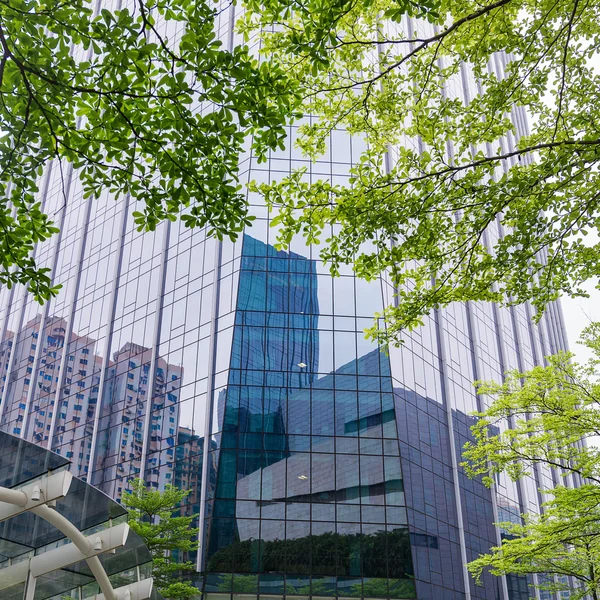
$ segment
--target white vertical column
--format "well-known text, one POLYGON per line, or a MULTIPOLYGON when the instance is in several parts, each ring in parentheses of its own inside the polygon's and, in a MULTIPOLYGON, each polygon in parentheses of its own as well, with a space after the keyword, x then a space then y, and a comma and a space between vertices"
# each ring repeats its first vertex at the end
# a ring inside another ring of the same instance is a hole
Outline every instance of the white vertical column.
MULTIPOLYGON (((199 515, 199 531, 198 535, 199 547, 196 567, 199 572, 203 572, 206 554, 205 543, 207 530, 206 525, 206 510, 207 506, 210 474, 209 466, 210 450, 210 443, 212 432, 214 393, 214 380, 216 365, 217 327, 218 313, 220 294, 220 282, 223 242, 215 238, 215 257, 213 273, 213 290, 208 359, 208 371, 204 429, 203 446, 203 455, 201 475, 200 510, 199 515)), ((229 7, 229 20, 227 48, 230 53, 233 49, 235 20, 236 16, 234 2, 229 7)), ((208 239, 205 243, 209 243, 208 239)))
POLYGON ((442 310, 435 309, 434 315, 439 351, 439 363, 442 380, 444 404, 446 409, 446 418, 447 424, 455 502, 457 515, 457 524, 462 564, 462 570, 465 592, 465 600, 471 600, 470 583, 470 575, 467 568, 468 560, 466 546, 462 502, 460 492, 460 480, 452 413, 452 395, 449 380, 445 338, 445 320, 442 310))
POLYGON ((52 442, 55 431, 57 416, 59 414, 61 393, 65 383, 68 362, 69 348, 73 332, 73 321, 77 305, 77 298, 80 285, 83 262, 84 262, 86 242, 92 205, 94 199, 91 195, 87 200, 85 204, 83 221, 75 255, 77 257, 76 272, 71 287, 67 316, 65 320, 65 330, 63 346, 63 350, 59 366, 59 373, 54 398, 47 448, 52 451, 52 442))
POLYGON ((108 320, 106 327, 106 331, 102 358, 102 362, 99 374, 99 382, 97 399, 92 430, 92 435, 90 453, 90 458, 88 464, 88 475, 86 478, 91 484, 98 440, 98 432, 99 422, 106 381, 106 374, 107 368, 110 362, 110 350, 112 341, 114 320, 116 309, 117 292, 119 284, 123 253, 124 241, 126 229, 130 198, 129 195, 125 198, 121 214, 119 242, 117 252, 119 256, 116 257, 108 303, 109 303, 108 320))
MULTIPOLYGON (((479 337, 473 314, 474 310, 473 303, 469 301, 465 305, 469 341, 473 358, 473 373, 476 381, 481 380, 483 372, 479 337)), ((471 101, 471 96, 465 71, 466 67, 462 64, 461 71, 461 82, 463 91, 463 95, 467 103, 471 101)), ((499 517, 496 494, 494 490, 490 488, 490 496, 494 521, 499 523, 499 517)), ((503 574, 500 578, 500 582, 503 600, 509 600, 508 590, 506 577, 503 574)), ((484 408, 480 395, 476 395, 477 411, 482 412, 484 408)), ((495 526, 496 542, 500 546, 502 542, 499 528, 495 526)), ((488 235, 484 231, 482 240, 486 248, 490 249, 488 235)), ((476 153, 476 149, 472 148, 473 155, 476 153)))
MULTIPOLYGON (((110 350, 112 341, 114 321, 116 310, 117 291, 119 286, 128 213, 131 198, 128 193, 123 200, 123 205, 119 227, 119 240, 112 280, 112 285, 109 294, 109 305, 108 320, 106 326, 106 330, 104 348, 102 356, 102 362, 99 374, 99 382, 96 406, 92 428, 92 437, 90 447, 90 457, 88 463, 88 473, 85 479, 91 483, 97 451, 99 422, 102 406, 102 401, 106 384, 106 373, 110 360, 110 350)), ((121 10, 122 6, 122 0, 117 0, 116 10, 121 10)))
MULTIPOLYGON (((6 309, 0 325, 0 341, 6 341, 6 336, 7 326, 9 318, 10 312, 10 307, 12 306, 14 297, 15 289, 13 285, 9 291, 8 298, 6 305, 6 309)), ((47 168, 46 173, 45 191, 42 195, 42 202, 46 195, 48 185, 48 181, 50 176, 47 168)), ((7 187, 7 195, 9 195, 12 187, 10 184, 7 187)), ((16 215, 16 210, 13 206, 12 211, 12 216, 16 215)), ((51 168, 52 164, 51 162, 48 168, 51 168)))
MULTIPOLYGON (((54 434, 59 407, 61 392, 64 385, 69 345, 72 335, 72 327, 81 277, 82 267, 85 254, 85 249, 92 205, 95 199, 92 194, 87 200, 85 204, 85 211, 76 253, 77 261, 75 279, 72 285, 66 321, 62 355, 59 367, 60 371, 56 388, 54 404, 48 437, 47 449, 52 449, 52 441, 54 434)), ((96 0, 94 8, 94 15, 98 14, 101 8, 102 0, 96 0)), ((87 53, 88 59, 92 54, 92 49, 90 48, 87 53)), ((77 122, 78 128, 82 119, 78 117, 77 122)), ((73 177, 73 168, 71 167, 70 177, 73 177)), ((68 192, 65 196, 68 200, 68 192)), ((66 206, 64 212, 66 214, 66 206)), ((80 206, 77 210, 81 210, 80 206)))
POLYGON ((220 296, 220 276, 222 252, 222 242, 215 239, 216 248, 213 274, 213 289, 209 349, 207 360, 208 364, 208 372, 203 445, 203 456, 201 476, 200 510, 199 515, 199 549, 197 559, 197 570, 202 572, 205 559, 205 551, 204 542, 206 538, 206 509, 207 505, 210 474, 209 468, 210 448, 210 442, 212 435, 212 430, 214 394, 214 378, 216 366, 216 358, 218 309, 220 296))
MULTIPOLYGON (((469 339, 473 358, 473 371, 476 382, 481 380, 483 371, 482 366, 482 360, 480 354, 480 344, 477 329, 475 326, 473 314, 473 304, 467 301, 466 306, 467 323, 469 339)), ((495 523, 499 522, 499 515, 495 490, 492 487, 489 491, 491 500, 493 517, 495 523)), ((509 600, 508 590, 506 577, 503 574, 500 578, 500 582, 503 600, 509 600)), ((476 396, 477 409, 480 413, 485 409, 480 396, 476 396)), ((494 527, 496 536, 496 542, 499 547, 502 542, 500 530, 498 527, 494 527)))
POLYGON ((162 312, 165 289, 166 274, 171 224, 170 220, 165 220, 164 225, 164 231, 162 243, 161 260, 158 277, 160 282, 157 287, 156 312, 152 341, 151 361, 148 379, 147 401, 143 427, 143 441, 140 461, 140 479, 145 479, 146 467, 146 463, 148 452, 148 448, 151 435, 151 418, 153 407, 155 385, 155 381, 157 373, 157 368, 162 316, 162 312))

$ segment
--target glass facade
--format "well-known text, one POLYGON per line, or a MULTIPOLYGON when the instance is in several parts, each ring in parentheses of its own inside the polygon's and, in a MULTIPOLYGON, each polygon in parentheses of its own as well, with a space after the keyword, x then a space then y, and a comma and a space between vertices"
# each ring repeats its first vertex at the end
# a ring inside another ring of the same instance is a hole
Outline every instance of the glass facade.
MULTIPOLYGON (((211 464, 217 464, 216 486, 209 490, 205 565, 207 590, 218 592, 415 598, 412 560, 396 422, 389 357, 364 342, 356 321, 356 283, 351 276, 335 281, 318 275, 317 262, 294 252, 278 252, 272 247, 247 233, 242 244, 238 292, 227 386, 218 396, 214 432, 218 441, 211 464)), ((381 289, 370 289, 371 301, 381 305, 381 289)), ((361 309, 367 318, 372 307, 361 309)))
MULTIPOLYGON (((76 175, 49 165, 40 182, 40 201, 61 228, 61 235, 38 245, 35 258, 63 286, 58 296, 42 308, 22 288, 0 289, 0 428, 69 459, 73 473, 118 500, 132 478, 141 477, 157 490, 170 483, 191 490, 184 510, 197 516, 202 545, 197 555, 198 581, 209 599, 333 597, 438 600, 525 600, 532 593, 525 578, 486 578, 482 587, 470 581, 463 565, 502 539, 494 521, 516 519, 525 511, 539 511, 538 485, 552 485, 552 474, 541 470, 517 484, 501 476, 492 492, 464 475, 459 465, 474 411, 482 407, 471 383, 477 379, 500 379, 507 368, 528 369, 567 344, 559 304, 552 305, 537 326, 532 324, 530 306, 502 308, 489 304, 457 305, 430 315, 421 329, 405 335, 405 345, 382 352, 362 335, 375 313, 392 301, 393 290, 385 279, 370 283, 355 278, 349 269, 334 279, 318 257, 318 250, 294 239, 289 252, 276 251, 269 216, 259 197, 249 196, 254 223, 236 243, 207 238, 204 231, 186 229, 181 222, 163 222, 154 233, 137 233, 132 218, 133 202, 84 198, 76 175)), ((288 148, 274 153, 261 165, 250 154, 241 158, 242 180, 270 181, 306 165, 307 176, 344 184, 364 145, 341 130, 333 132, 325 156, 311 164, 293 145, 297 128, 291 127, 288 148)), ((219 14, 218 35, 233 42, 233 7, 219 14)), ((474 84, 467 68, 448 90, 467 97, 474 84)), ((526 133, 525 115, 514 110, 516 131, 526 133)), ((493 224, 487 233, 489 242, 503 233, 493 224)), ((493 68, 503 69, 501 55, 493 68)))

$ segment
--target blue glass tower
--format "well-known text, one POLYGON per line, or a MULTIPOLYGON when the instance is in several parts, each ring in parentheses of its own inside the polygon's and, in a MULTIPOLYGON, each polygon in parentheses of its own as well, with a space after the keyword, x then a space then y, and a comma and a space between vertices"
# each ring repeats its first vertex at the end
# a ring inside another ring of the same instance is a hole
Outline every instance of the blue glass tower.
POLYGON ((216 486, 210 490, 206 545, 206 591, 243 593, 372 596, 396 598, 415 598, 412 562, 388 356, 374 348, 357 357, 355 316, 346 316, 345 355, 356 357, 330 372, 319 372, 324 354, 332 358, 331 340, 335 334, 320 317, 317 262, 295 253, 280 252, 247 234, 244 238, 227 390, 219 396, 219 416, 216 433, 220 438, 220 449, 215 449, 217 468, 216 486))

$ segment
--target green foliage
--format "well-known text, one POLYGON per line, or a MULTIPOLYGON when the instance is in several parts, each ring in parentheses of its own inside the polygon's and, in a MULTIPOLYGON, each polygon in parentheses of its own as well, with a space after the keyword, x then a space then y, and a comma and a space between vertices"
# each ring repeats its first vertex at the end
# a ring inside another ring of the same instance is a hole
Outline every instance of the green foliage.
POLYGON ((235 593, 245 593, 256 594, 258 591, 258 575, 236 575, 234 579, 232 588, 230 591, 230 584, 221 585, 221 590, 227 592, 232 591, 235 593))
POLYGON ((353 586, 353 595, 357 597, 380 598, 400 598, 405 599, 416 598, 416 592, 414 582, 410 580, 388 579, 374 578, 365 580, 362 586, 358 585, 353 586))
POLYGON ((276 539, 260 542, 260 551, 258 539, 238 540, 220 549, 211 556, 208 562, 207 572, 280 572, 300 574, 311 574, 311 556, 319 556, 319 573, 335 575, 341 568, 346 573, 360 572, 361 564, 365 577, 388 577, 408 578, 412 577, 412 562, 408 530, 403 527, 387 532, 383 531, 370 534, 350 534, 326 533, 285 540, 276 539), (386 562, 381 560, 382 552, 386 553, 390 571, 386 570, 386 562))
MULTIPOLYGON (((541 491, 545 499, 542 515, 524 515, 522 522, 500 523, 506 535, 501 547, 495 548, 468 565, 471 572, 478 579, 485 568, 497 575, 509 573, 524 574, 534 573, 574 577, 580 586, 571 592, 571 599, 600 598, 600 449, 582 444, 588 438, 600 435, 600 385, 597 378, 600 373, 600 323, 595 323, 584 330, 582 342, 593 350, 595 356, 586 366, 574 363, 572 354, 564 353, 548 358, 548 366, 535 368, 527 373, 509 372, 504 384, 489 382, 478 384, 478 392, 492 401, 472 429, 476 442, 467 444, 464 454, 466 472, 471 476, 482 476, 487 485, 493 485, 495 475, 504 473, 514 480, 532 474, 535 469, 549 477, 552 470, 558 479, 573 476, 585 484, 575 488, 564 485, 541 491)), ((544 589, 563 590, 570 588, 555 578, 543 584, 544 589)))
POLYGON ((277 22, 274 32, 264 36, 263 51, 285 64, 305 89, 304 112, 315 116, 310 124, 302 124, 297 145, 313 160, 324 152, 332 130, 343 128, 365 147, 356 154, 347 184, 311 177, 302 168, 279 181, 252 187, 263 194, 274 213, 280 247, 287 247, 295 234, 322 246, 321 257, 336 275, 343 264, 352 264, 356 274, 369 280, 386 273, 397 291, 398 301, 384 312, 385 327, 373 327, 369 336, 384 342, 400 343, 402 329, 418 326, 426 313, 455 301, 533 302, 538 318, 547 305, 561 294, 586 296, 581 284, 600 274, 600 242, 585 243, 587 234, 600 231, 598 166, 600 159, 600 75, 595 66, 600 47, 599 3, 568 0, 496 0, 481 4, 467 0, 306 0, 246 0, 247 11, 239 28, 247 35, 277 22), (516 126, 527 110, 534 128, 530 135, 519 137, 516 126), (466 100, 456 89, 465 86, 469 91, 466 100), (514 139, 515 149, 506 146, 506 138, 514 139), (420 17, 407 25, 409 16, 420 17))
MULTIPOLYGON (((348 588, 344 588, 343 595, 353 597, 412 599, 416 597, 414 582, 410 579, 366 578, 363 583, 355 583, 348 588)), ((286 580, 285 585, 285 595, 316 596, 333 596, 333 587, 327 582, 314 578, 312 582, 296 587, 286 580)), ((258 575, 234 575, 233 584, 228 580, 218 585, 221 592, 245 593, 256 594, 258 590, 258 575)))
POLYGON ((57 292, 47 270, 38 268, 32 256, 33 245, 58 231, 36 198, 44 166, 51 160, 65 192, 68 169, 77 168, 86 198, 110 191, 116 198, 128 195, 140 204, 134 215, 137 228, 153 230, 162 219, 175 220, 184 208, 183 222, 190 227, 208 227, 210 234, 235 238, 250 220, 245 197, 238 182, 238 158, 246 141, 260 161, 268 150, 283 145, 286 121, 299 102, 295 84, 275 61, 259 62, 244 45, 225 50, 214 32, 217 7, 209 0, 135 0, 132 9, 104 10, 95 15, 88 0, 3 0, 0 7, 0 284, 24 283, 41 302, 57 292), (166 31, 181 31, 177 39, 168 38, 166 31))
POLYGON ((191 526, 195 516, 182 516, 177 514, 181 503, 188 495, 189 491, 181 490, 168 484, 163 491, 147 489, 143 481, 138 479, 131 482, 132 491, 123 495, 122 502, 129 511, 129 524, 132 530, 143 539, 151 553, 153 562, 152 576, 157 589, 166 599, 179 600, 186 600, 200 594, 200 590, 184 579, 186 573, 190 574, 195 572, 195 564, 190 561, 178 561, 179 554, 198 550, 198 529, 191 526))

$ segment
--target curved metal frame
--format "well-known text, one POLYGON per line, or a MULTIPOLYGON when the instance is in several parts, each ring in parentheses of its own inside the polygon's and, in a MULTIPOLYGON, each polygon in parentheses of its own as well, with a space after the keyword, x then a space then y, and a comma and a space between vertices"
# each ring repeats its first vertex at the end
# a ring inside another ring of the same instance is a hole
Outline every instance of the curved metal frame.
POLYGON ((72 543, 62 545, 0 570, 0 585, 4 575, 4 587, 8 587, 21 583, 26 583, 24 600, 33 600, 38 577, 85 560, 102 593, 96 597, 105 600, 119 600, 129 598, 143 600, 151 597, 152 587, 151 577, 115 590, 112 585, 105 569, 98 556, 125 545, 128 537, 129 527, 127 523, 112 526, 87 536, 67 518, 55 510, 56 500, 63 498, 68 494, 73 477, 67 470, 45 474, 16 489, 0 486, 0 522, 29 511, 52 525, 63 534, 72 543))
MULTIPOLYGON (((93 551, 93 547, 89 539, 84 536, 81 531, 63 516, 45 504, 32 509, 32 512, 57 528, 78 548, 93 574, 107 600, 117 600, 117 597, 106 572, 97 555, 88 556, 93 551)), ((29 584, 27 593, 29 594, 29 584)))

